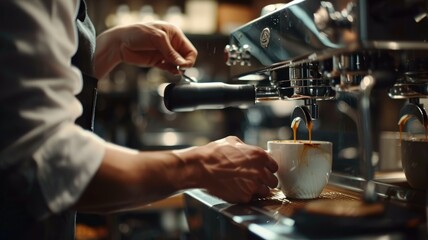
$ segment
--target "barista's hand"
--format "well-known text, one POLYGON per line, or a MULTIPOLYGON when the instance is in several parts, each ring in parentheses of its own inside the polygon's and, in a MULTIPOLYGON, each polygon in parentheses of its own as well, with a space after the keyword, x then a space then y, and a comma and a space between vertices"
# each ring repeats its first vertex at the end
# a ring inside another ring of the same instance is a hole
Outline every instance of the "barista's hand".
POLYGON ((257 196, 263 197, 268 195, 270 191, 269 187, 273 188, 277 186, 278 181, 274 174, 278 169, 277 163, 261 148, 245 144, 241 140, 236 137, 229 137, 210 143, 204 146, 196 147, 184 150, 175 151, 175 153, 184 163, 190 167, 186 174, 193 180, 196 187, 201 187, 206 189, 212 194, 229 202, 233 203, 250 201, 252 197, 257 196))
POLYGON ((204 188, 212 194, 229 202, 234 203, 249 202, 253 196, 265 197, 271 193, 269 187, 276 187, 278 182, 273 173, 277 171, 278 167, 277 163, 261 148, 245 144, 236 137, 228 137, 223 139, 201 146, 172 151, 134 151, 112 144, 107 144, 103 160, 97 172, 73 208, 83 212, 101 213, 123 211, 138 208, 148 203, 159 200, 183 190, 194 188, 204 188))
POLYGON ((177 66, 186 67, 191 67, 195 63, 197 55, 197 51, 193 45, 179 28, 171 24, 164 22, 152 22, 154 23, 137 24, 115 27, 100 34, 97 38, 97 45, 94 58, 94 73, 96 78, 101 78, 108 74, 115 66, 122 62, 144 67, 157 67, 175 74, 178 74, 177 66))

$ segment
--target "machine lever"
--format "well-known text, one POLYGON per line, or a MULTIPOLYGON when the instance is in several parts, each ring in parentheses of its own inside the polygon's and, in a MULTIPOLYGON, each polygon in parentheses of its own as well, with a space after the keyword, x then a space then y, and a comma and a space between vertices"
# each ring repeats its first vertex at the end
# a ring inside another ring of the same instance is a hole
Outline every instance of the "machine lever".
POLYGON ((167 109, 174 112, 181 112, 192 111, 202 109, 222 109, 228 107, 237 107, 245 105, 245 106, 254 104, 256 100, 256 95, 255 86, 250 84, 227 84, 220 82, 211 82, 207 83, 197 83, 177 84, 171 83, 165 88, 164 95, 164 103, 167 109))

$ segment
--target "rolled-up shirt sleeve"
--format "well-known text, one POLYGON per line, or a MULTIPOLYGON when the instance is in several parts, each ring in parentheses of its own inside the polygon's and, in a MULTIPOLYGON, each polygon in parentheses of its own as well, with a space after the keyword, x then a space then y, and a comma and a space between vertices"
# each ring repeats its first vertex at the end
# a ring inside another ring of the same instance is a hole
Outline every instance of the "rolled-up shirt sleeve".
MULTIPOLYGON (((76 51, 77 39, 74 23, 79 0, 1 0, 0 5, 0 142, 0 170, 5 172, 10 171, 32 171, 32 173, 16 173, 26 176, 36 176, 27 179, 40 187, 40 195, 48 208, 46 211, 55 213, 63 211, 76 202, 96 172, 102 160, 105 149, 105 142, 94 134, 74 124, 75 120, 82 112, 82 107, 75 96, 82 89, 82 81, 80 71, 71 65, 71 58, 76 51), (32 161, 31 168, 16 168, 26 161, 32 161)), ((38 212, 36 217, 46 216, 47 212, 38 212)))

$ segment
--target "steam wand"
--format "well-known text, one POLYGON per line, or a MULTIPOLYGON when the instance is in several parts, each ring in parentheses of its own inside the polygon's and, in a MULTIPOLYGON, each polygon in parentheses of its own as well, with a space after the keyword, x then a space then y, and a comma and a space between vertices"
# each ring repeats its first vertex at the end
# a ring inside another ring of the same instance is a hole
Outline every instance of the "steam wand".
POLYGON ((371 127, 370 98, 371 93, 376 83, 377 78, 376 78, 374 73, 363 77, 358 87, 358 91, 350 91, 346 87, 337 90, 338 93, 344 93, 353 96, 357 101, 359 110, 358 115, 346 108, 349 106, 342 106, 344 103, 338 106, 340 110, 348 115, 356 122, 358 135, 359 146, 359 154, 362 160, 361 170, 366 180, 366 183, 363 194, 363 198, 365 202, 371 203, 377 200, 375 185, 373 181, 374 177, 374 167, 372 145, 373 142, 371 136, 372 131, 371 127))
POLYGON ((376 84, 376 78, 372 75, 367 75, 361 80, 360 87, 362 91, 362 94, 359 98, 359 105, 361 109, 361 113, 359 119, 362 126, 361 131, 363 132, 359 134, 360 142, 363 146, 362 150, 363 164, 363 170, 367 182, 364 191, 364 196, 363 194, 364 201, 371 203, 376 201, 377 197, 375 189, 375 185, 373 181, 374 177, 374 167, 371 135, 372 131, 371 126, 370 101, 371 92, 376 84))

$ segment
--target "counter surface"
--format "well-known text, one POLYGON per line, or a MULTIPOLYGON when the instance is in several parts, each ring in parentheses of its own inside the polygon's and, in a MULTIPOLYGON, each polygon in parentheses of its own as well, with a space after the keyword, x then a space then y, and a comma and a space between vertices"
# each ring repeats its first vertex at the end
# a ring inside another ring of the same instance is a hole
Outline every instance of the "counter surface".
MULTIPOLYGON (((344 201, 361 201, 360 192, 346 189, 334 184, 329 184, 324 190, 318 199, 310 200, 296 200, 288 199, 277 189, 272 190, 272 196, 264 199, 256 199, 248 204, 230 204, 209 194, 203 190, 196 189, 186 192, 184 196, 185 210, 190 232, 194 239, 315 239, 327 238, 332 239, 382 239, 423 239, 427 238, 425 206, 394 201, 394 196, 389 198, 380 198, 378 203, 384 207, 384 211, 380 214, 362 217, 331 216, 306 212, 306 207, 310 202, 324 200, 335 201, 339 204, 344 201)), ((397 191, 387 190, 395 195, 397 191)), ((422 193, 424 199, 426 194, 422 193)))

